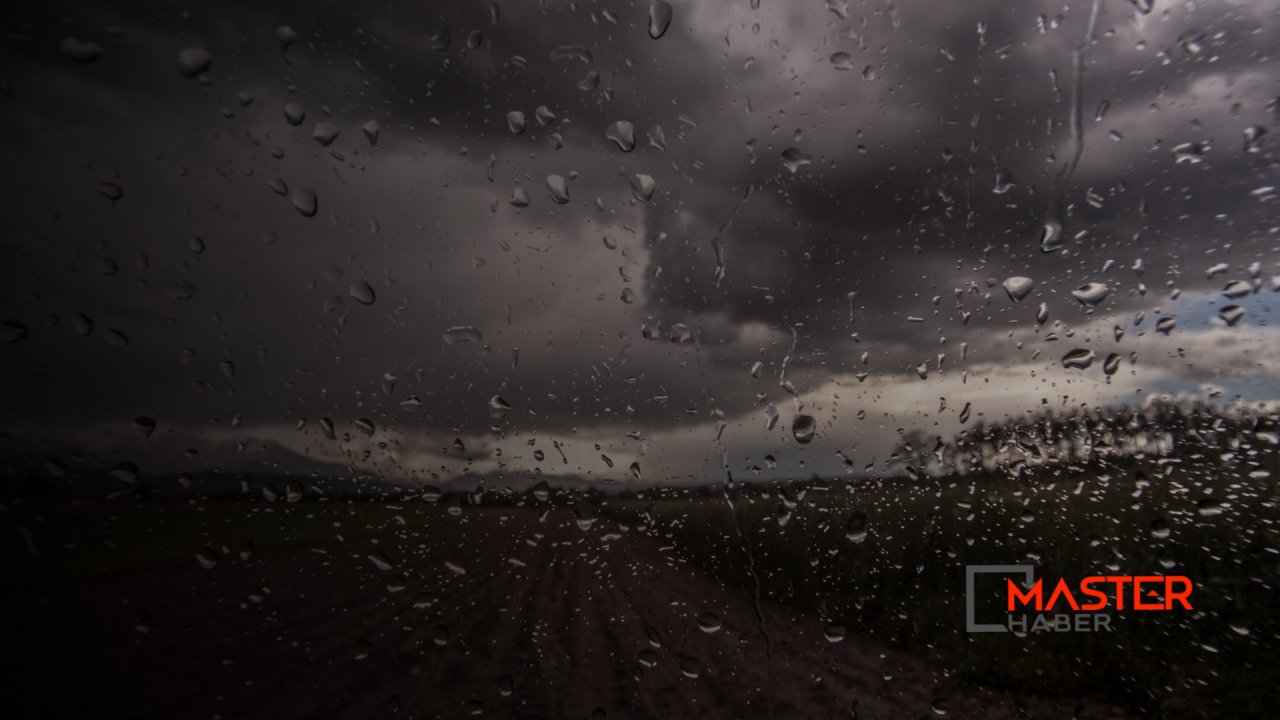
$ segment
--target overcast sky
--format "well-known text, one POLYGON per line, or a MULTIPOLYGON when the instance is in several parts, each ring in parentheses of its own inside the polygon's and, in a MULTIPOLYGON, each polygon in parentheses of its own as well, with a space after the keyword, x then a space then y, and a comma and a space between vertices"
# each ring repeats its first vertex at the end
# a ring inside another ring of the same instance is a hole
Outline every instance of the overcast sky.
POLYGON ((1102 2, 1089 40, 1090 2, 673 1, 669 30, 651 38, 649 3, 547 2, 321 3, 45 3, 8 19, 2 52, 4 172, 0 363, 8 380, 0 420, 6 453, 109 465, 126 460, 151 473, 298 470, 331 463, 399 479, 441 482, 465 472, 565 473, 626 482, 636 460, 646 483, 722 479, 722 451, 736 475, 774 455, 777 475, 838 472, 843 452, 858 467, 886 457, 904 428, 950 436, 966 403, 988 422, 1052 408, 1143 402, 1159 393, 1265 402, 1279 398, 1280 337, 1272 328, 1278 209, 1275 127, 1280 116, 1280 6, 1268 1, 1156 2, 1148 14, 1124 0, 1102 2), (802 447, 791 436, 798 408, 817 419, 817 438, 802 447), (607 135, 617 120, 634 126, 634 149, 627 153, 607 135), (1071 295, 1087 282, 1107 285, 1105 299, 1088 306, 1071 295), (1061 250, 1042 251, 1046 218, 1063 224, 1061 250), (1035 282, 1029 295, 1015 302, 1001 284, 1020 275, 1035 282), (1094 350, 1091 368, 1063 368, 1064 353, 1094 350), (1217 315, 1229 304, 1246 312, 1232 328, 1217 315), (1101 360, 1115 351, 1125 360, 1109 379, 1101 360), (1223 297, 1229 282, 1242 280, 1249 295, 1223 297), (156 420, 149 436, 134 423, 139 415, 156 420), (1177 317, 1168 335, 1155 330, 1163 317, 1177 317), (511 406, 494 418, 494 395, 511 406))

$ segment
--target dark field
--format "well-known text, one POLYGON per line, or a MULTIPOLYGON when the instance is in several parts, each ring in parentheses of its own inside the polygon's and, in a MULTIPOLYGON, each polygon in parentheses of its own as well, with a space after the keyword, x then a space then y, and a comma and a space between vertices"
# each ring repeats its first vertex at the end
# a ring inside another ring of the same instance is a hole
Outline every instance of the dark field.
POLYGON ((7 552, 14 561, 5 577, 22 680, 34 717, 279 717, 704 717, 1266 717, 1279 676, 1271 595, 1277 575, 1274 485, 1267 478, 1194 481, 1167 460, 1098 472, 1063 470, 1057 479, 975 476, 939 481, 823 481, 730 489, 742 533, 721 490, 651 490, 627 496, 553 490, 549 498, 503 493, 371 501, 169 501, 9 499, 4 511, 7 552), (1097 573, 1186 574, 1196 582, 1193 613, 1117 613, 1112 634, 969 635, 964 632, 964 564, 1021 562, 1029 559, 1048 577, 1097 573))

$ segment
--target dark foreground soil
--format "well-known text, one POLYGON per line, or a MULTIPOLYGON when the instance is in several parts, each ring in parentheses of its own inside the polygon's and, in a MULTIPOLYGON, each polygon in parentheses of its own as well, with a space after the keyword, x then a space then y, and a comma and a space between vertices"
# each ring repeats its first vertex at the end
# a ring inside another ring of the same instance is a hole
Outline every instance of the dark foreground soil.
POLYGON ((263 718, 473 717, 554 718, 935 718, 1125 718, 1118 709, 1100 705, 997 692, 964 684, 919 658, 879 646, 853 632, 837 643, 828 640, 822 620, 754 601, 750 592, 724 585, 692 568, 654 538, 602 521, 584 529, 570 510, 488 509, 461 517, 433 514, 429 523, 413 513, 380 507, 378 519, 364 524, 347 512, 335 527, 333 511, 298 508, 267 520, 257 538, 237 538, 251 524, 226 517, 183 528, 183 515, 120 542, 94 538, 89 559, 56 544, 75 531, 44 527, 37 516, 8 531, 8 548, 25 558, 5 585, 14 625, 17 697, 29 699, 28 717, 263 718), (206 545, 217 565, 206 570, 194 555, 206 545))

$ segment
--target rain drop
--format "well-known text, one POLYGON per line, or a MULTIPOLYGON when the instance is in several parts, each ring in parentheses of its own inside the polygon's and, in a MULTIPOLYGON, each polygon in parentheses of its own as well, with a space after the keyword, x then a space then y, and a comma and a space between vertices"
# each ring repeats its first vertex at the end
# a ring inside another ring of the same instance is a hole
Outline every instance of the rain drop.
POLYGON ((792 434, 797 443, 804 444, 810 443, 813 439, 816 433, 816 421, 813 416, 805 414, 797 414, 792 421, 792 434))
POLYGON ((211 64, 211 57, 207 50, 200 48, 186 48, 179 52, 177 59, 178 64, 183 76, 189 78, 207 71, 211 64))
POLYGON ((1091 306, 1096 305, 1106 298, 1110 291, 1109 287, 1103 283, 1095 282, 1090 282, 1080 287, 1072 292, 1072 296, 1082 303, 1091 306))
POLYGON ((372 305, 376 299, 376 293, 370 284, 364 281, 358 281, 350 285, 348 289, 349 295, 359 302, 365 305, 372 305))
POLYGON ((1093 350, 1085 348, 1078 348, 1070 351, 1063 356, 1061 361, 1063 368, 1085 369, 1091 366, 1095 359, 1095 354, 1093 350))
POLYGON ((612 141, 624 152, 631 152, 636 146, 634 127, 629 121, 616 121, 609 125, 606 131, 606 138, 612 141))
POLYGON ((337 125, 329 121, 321 121, 316 124, 313 131, 313 138, 323 146, 327 147, 334 142, 340 133, 340 130, 337 125))
POLYGON ((298 126, 305 120, 306 114, 304 106, 296 102, 291 102, 284 105, 283 112, 287 123, 292 126, 298 126))
POLYGON ((569 202, 569 193, 566 181, 563 176, 557 174, 547 175, 545 182, 546 187, 553 201, 557 204, 565 204, 569 202))
POLYGON ((1031 293, 1034 287, 1034 281, 1030 278, 1022 276, 1015 276, 1007 279, 1002 283, 1002 286, 1012 301, 1018 302, 1024 299, 1031 293))
POLYGON ((478 329, 472 326, 454 326, 445 330, 442 337, 445 344, 450 346, 465 343, 474 343, 478 344, 482 342, 482 334, 478 329))
POLYGON ((804 153, 796 147, 788 147, 782 151, 781 156, 784 167, 792 174, 797 173, 800 168, 811 163, 813 158, 804 153))
POLYGON ((672 22, 673 12, 671 4, 665 0, 655 0, 650 3, 648 33, 651 38, 656 39, 663 37, 672 22))
POLYGON ((831 64, 836 70, 845 71, 853 70, 856 66, 853 58, 849 53, 841 51, 832 54, 829 59, 831 64))
POLYGON ((630 184, 634 197, 641 202, 647 202, 652 198, 656 185, 655 181, 650 175, 644 174, 636 174, 631 177, 630 184))
POLYGON ((1245 316, 1245 309, 1238 305, 1229 305, 1222 308, 1219 313, 1219 317, 1229 326, 1234 326, 1245 316))
POLYGON ((318 211, 318 199, 315 192, 308 188, 299 188, 292 193, 291 200, 293 205, 301 215, 308 217, 312 217, 316 215, 318 211))
POLYGON ((512 111, 507 113, 507 121, 510 131, 515 134, 521 134, 525 132, 527 125, 526 117, 524 113, 520 111, 512 111))

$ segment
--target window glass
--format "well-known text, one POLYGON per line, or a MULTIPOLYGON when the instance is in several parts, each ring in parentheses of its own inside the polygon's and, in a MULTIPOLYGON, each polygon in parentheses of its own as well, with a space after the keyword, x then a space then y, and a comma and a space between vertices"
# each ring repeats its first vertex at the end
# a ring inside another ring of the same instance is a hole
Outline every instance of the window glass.
POLYGON ((1280 678, 1276 621, 1280 336, 1276 331, 1280 7, 1267 0, 1111 0, 1048 1, 786 0, 115 3, 62 0, 9 10, 0 66, 0 233, 0 522, 16 672, 10 701, 54 717, 411 717, 634 718, 645 717, 1266 717, 1280 678))

